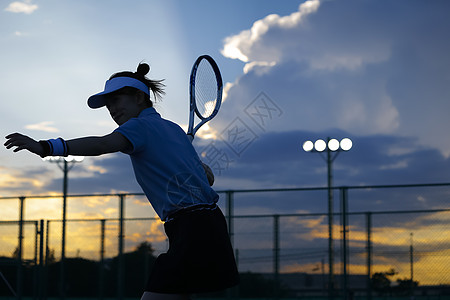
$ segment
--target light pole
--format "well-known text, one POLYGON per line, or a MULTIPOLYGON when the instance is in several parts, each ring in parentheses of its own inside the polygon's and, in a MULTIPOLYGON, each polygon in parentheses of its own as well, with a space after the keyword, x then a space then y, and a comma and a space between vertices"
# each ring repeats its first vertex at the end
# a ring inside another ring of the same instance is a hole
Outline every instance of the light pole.
POLYGON ((333 200, 332 177, 332 164, 340 152, 350 150, 352 146, 352 141, 348 138, 343 138, 340 142, 336 139, 332 139, 328 137, 326 141, 319 139, 314 142, 310 141, 305 141, 303 144, 303 150, 307 152, 315 152, 320 154, 325 160, 327 164, 327 176, 328 198, 328 241, 329 263, 329 281, 328 279, 329 299, 333 298, 334 282, 334 276, 333 233, 333 200), (326 157, 323 156, 323 152, 326 152, 326 157))
POLYGON ((62 299, 66 298, 65 297, 65 291, 64 287, 65 283, 64 269, 65 253, 66 229, 66 214, 68 187, 68 172, 71 170, 75 163, 83 162, 84 157, 80 156, 69 156, 65 157, 57 156, 49 156, 42 159, 45 161, 49 161, 53 163, 57 163, 58 167, 63 171, 63 196, 62 219, 62 231, 61 250, 60 273, 60 294, 62 299))

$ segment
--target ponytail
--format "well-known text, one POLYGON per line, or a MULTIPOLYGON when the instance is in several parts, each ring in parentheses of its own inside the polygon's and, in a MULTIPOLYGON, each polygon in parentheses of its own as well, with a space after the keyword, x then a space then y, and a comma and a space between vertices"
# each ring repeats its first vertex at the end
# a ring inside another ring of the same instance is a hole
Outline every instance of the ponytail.
MULTIPOLYGON (((113 74, 109 79, 112 79, 118 77, 130 77, 138 80, 144 83, 151 91, 153 95, 155 100, 161 99, 165 92, 164 90, 165 84, 163 83, 164 79, 160 80, 152 80, 146 77, 150 70, 150 66, 146 63, 140 63, 137 68, 136 72, 132 72, 126 71, 113 74)), ((153 102, 151 100, 149 95, 148 100, 152 106, 153 102)))
POLYGON ((141 81, 147 85, 149 87, 153 94, 155 98, 155 100, 158 99, 162 98, 162 95, 166 94, 165 93, 164 89, 165 85, 162 82, 165 80, 151 80, 146 77, 146 75, 150 70, 150 66, 146 63, 140 63, 138 66, 137 71, 134 73, 136 77, 135 78, 141 81))

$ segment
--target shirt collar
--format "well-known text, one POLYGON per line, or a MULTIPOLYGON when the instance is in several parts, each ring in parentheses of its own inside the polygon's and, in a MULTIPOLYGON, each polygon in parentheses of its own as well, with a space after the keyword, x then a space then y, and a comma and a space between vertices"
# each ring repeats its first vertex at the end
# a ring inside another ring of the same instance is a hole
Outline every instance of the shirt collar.
POLYGON ((147 108, 142 111, 141 112, 138 117, 142 117, 147 116, 154 114, 158 115, 159 117, 159 114, 155 109, 154 107, 150 107, 148 108, 147 108))

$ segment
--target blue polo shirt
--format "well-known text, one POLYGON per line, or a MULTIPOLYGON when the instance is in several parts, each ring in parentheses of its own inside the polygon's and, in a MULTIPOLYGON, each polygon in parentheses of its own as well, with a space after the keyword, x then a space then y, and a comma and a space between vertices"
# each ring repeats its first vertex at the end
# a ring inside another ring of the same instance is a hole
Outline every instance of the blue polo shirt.
POLYGON ((161 117, 154 108, 147 108, 141 112, 137 118, 130 119, 115 130, 128 139, 132 145, 132 149, 127 152, 130 156, 136 178, 151 204, 161 220, 166 221, 167 217, 180 209, 202 204, 208 204, 217 203, 219 195, 210 187, 202 165, 197 153, 183 130, 176 124, 161 117))

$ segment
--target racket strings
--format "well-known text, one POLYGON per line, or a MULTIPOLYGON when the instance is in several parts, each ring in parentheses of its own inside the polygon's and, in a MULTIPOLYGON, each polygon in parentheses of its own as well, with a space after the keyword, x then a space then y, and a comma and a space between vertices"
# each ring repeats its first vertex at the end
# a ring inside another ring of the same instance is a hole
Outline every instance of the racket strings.
POLYGON ((209 62, 205 61, 201 61, 198 67, 196 75, 195 86, 195 98, 197 109, 200 114, 203 118, 207 118, 212 115, 215 109, 217 101, 218 93, 218 88, 216 76, 214 70, 211 66, 209 62))

